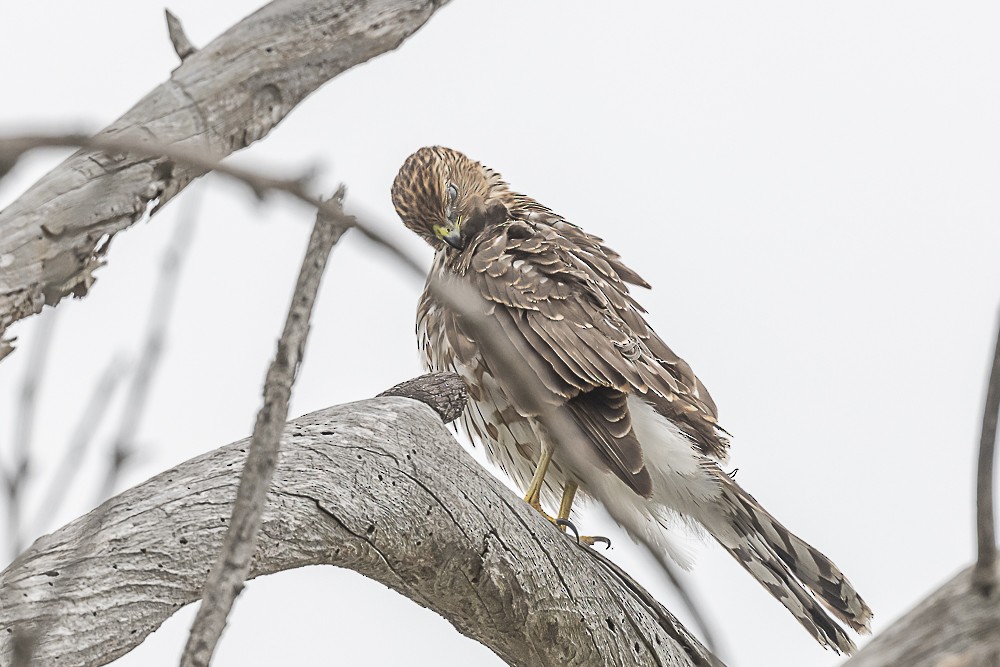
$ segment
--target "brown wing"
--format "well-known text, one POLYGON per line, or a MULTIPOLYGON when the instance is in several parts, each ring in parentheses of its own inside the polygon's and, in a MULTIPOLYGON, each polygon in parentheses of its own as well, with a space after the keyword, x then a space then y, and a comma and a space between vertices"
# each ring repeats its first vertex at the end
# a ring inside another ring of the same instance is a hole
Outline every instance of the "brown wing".
MULTIPOLYGON (((718 458, 726 458, 727 441, 719 436, 717 422, 717 406, 706 388, 687 363, 672 351, 643 319, 645 309, 632 298, 625 283, 647 288, 651 287, 645 280, 625 264, 618 253, 603 244, 603 240, 566 221, 560 216, 530 197, 507 191, 505 203, 514 219, 554 228, 573 246, 581 259, 602 278, 610 284, 612 306, 635 335, 646 342, 649 349, 668 373, 672 374, 686 391, 684 398, 708 419, 700 421, 696 419, 689 424, 682 420, 680 424, 691 435, 699 434, 707 439, 706 448, 718 458), (615 292, 620 298, 614 299, 615 292)), ((660 405, 662 414, 671 418, 679 416, 675 408, 671 408, 667 405, 660 405)), ((647 397, 656 405, 657 397, 647 397)))
MULTIPOLYGON (((499 304, 492 295, 499 294, 495 292, 480 292, 486 299, 485 321, 473 322, 452 312, 447 335, 456 356, 465 364, 484 363, 520 415, 543 418, 550 409, 565 409, 603 463, 638 494, 649 497, 652 493, 652 480, 644 465, 642 449, 633 431, 624 393, 598 385, 599 373, 594 365, 584 369, 574 364, 570 356, 551 355, 552 343, 539 335, 527 320, 535 318, 535 313, 499 304)), ((504 291, 502 282, 486 286, 487 280, 476 280, 480 288, 504 291)))
MULTIPOLYGON (((537 376, 551 404, 565 406, 611 469, 641 495, 649 495, 652 485, 643 466, 642 450, 633 432, 625 398, 630 393, 641 393, 662 412, 691 433, 706 453, 725 452, 725 442, 716 432, 713 402, 685 363, 672 353, 645 323, 641 309, 628 293, 623 276, 638 284, 646 284, 622 264, 618 255, 601 245, 600 240, 559 219, 553 224, 530 219, 513 221, 487 229, 464 252, 453 256, 451 269, 466 278, 490 305, 487 310, 506 343, 503 347, 537 376)), ((490 366, 497 360, 489 357, 505 353, 481 341, 478 352, 490 366)), ((517 387, 505 388, 522 414, 532 414, 532 406, 518 400, 517 387)))
POLYGON ((608 388, 596 388, 581 394, 567 402, 566 406, 577 425, 595 446, 598 453, 614 473, 639 495, 650 497, 653 491, 652 479, 644 463, 643 452, 632 428, 630 415, 627 405, 627 394, 608 388))

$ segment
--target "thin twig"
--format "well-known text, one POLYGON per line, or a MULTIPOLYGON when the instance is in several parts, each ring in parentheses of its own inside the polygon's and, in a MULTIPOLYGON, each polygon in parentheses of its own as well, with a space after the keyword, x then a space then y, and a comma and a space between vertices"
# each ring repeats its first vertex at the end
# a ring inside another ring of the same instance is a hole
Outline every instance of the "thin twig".
POLYGON ((38 401, 38 390, 45 371, 46 364, 50 357, 52 338, 57 317, 55 311, 39 318, 34 334, 34 339, 19 397, 15 427, 13 462, 13 467, 6 472, 9 546, 12 558, 21 552, 24 538, 22 522, 24 507, 24 492, 31 465, 31 449, 35 417, 38 401))
POLYGON ((973 576, 973 583, 983 592, 988 594, 996 583, 996 542, 993 500, 994 496, 994 457, 998 415, 1000 408, 1000 324, 999 326, 987 391, 982 424, 977 474, 977 532, 978 554, 973 576))
MULTIPOLYGON (((519 392, 519 401, 537 408, 540 421, 555 435, 557 441, 570 442, 584 437, 575 422, 549 404, 530 368, 509 354, 502 330, 490 325, 491 321, 484 315, 482 298, 470 285, 456 280, 445 282, 429 282, 428 287, 435 298, 459 315, 462 324, 481 349, 492 350, 491 363, 495 364, 497 374, 509 378, 507 385, 519 392)), ((675 574, 672 565, 665 555, 652 549, 648 549, 661 566, 680 597, 691 613, 711 651, 715 651, 718 643, 706 615, 702 613, 694 597, 675 574)), ((573 469, 590 463, 573 458, 581 456, 574 447, 565 447, 560 450, 560 455, 573 462, 567 467, 573 469)), ((606 564, 611 561, 602 557, 600 561, 606 564)))
POLYGON ((179 19, 168 9, 164 9, 165 13, 169 37, 176 53, 182 62, 188 57, 197 51, 188 38, 179 19))
MULTIPOLYGON (((226 624, 227 618, 249 572, 251 558, 254 553, 264 505, 278 457, 279 440, 285 425, 291 391, 302 357, 309 329, 309 322, 322 276, 332 247, 349 227, 342 212, 334 216, 324 215, 329 206, 324 203, 317 215, 275 357, 268 371, 263 393, 264 402, 257 419, 223 546, 205 584, 202 600, 181 660, 181 667, 207 667, 226 624)), ((329 203, 339 208, 343 197, 343 186, 329 203)))
POLYGON ((711 624, 702 612, 694 594, 690 591, 674 565, 666 555, 652 549, 648 549, 660 565, 668 580, 675 590, 690 613, 694 623, 700 631, 705 644, 713 654, 721 654, 719 643, 711 624))
POLYGON ((307 178, 289 179, 274 177, 251 170, 223 163, 203 152, 191 150, 174 145, 157 145, 150 142, 119 137, 93 137, 83 134, 66 134, 62 135, 35 135, 4 139, 0 139, 0 163, 16 161, 22 154, 35 149, 46 147, 63 147, 84 148, 112 154, 119 153, 130 153, 151 158, 162 158, 208 172, 213 171, 238 181, 249 187, 259 199, 271 192, 283 192, 312 206, 327 216, 338 219, 341 225, 352 225, 369 240, 390 253, 422 281, 426 275, 423 267, 390 239, 366 224, 347 216, 328 200, 324 201, 307 191, 307 178))
POLYGON ((94 435, 100 425, 126 369, 126 363, 121 355, 114 357, 104 370, 90 395, 89 399, 72 434, 65 453, 59 458, 59 463, 32 523, 31 527, 35 534, 40 534, 49 528, 51 518, 57 515, 76 476, 81 470, 87 450, 94 442, 94 435))
POLYGON ((120 425, 112 444, 111 460, 96 499, 96 505, 110 496, 122 471, 135 454, 135 443, 148 400, 149 391, 157 372, 180 280, 180 272, 196 226, 197 213, 201 200, 201 193, 196 189, 185 202, 186 208, 179 212, 172 238, 161 260, 161 267, 156 287, 150 303, 150 312, 142 349, 128 391, 120 425))

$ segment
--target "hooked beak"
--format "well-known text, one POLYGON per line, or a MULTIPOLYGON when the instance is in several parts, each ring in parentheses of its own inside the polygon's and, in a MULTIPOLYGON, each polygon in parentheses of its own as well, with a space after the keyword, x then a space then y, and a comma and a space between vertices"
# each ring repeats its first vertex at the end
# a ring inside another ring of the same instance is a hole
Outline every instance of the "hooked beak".
POLYGON ((452 227, 451 231, 442 237, 442 240, 452 247, 458 250, 463 249, 463 241, 461 237, 459 225, 458 227, 457 225, 452 227))
POLYGON ((435 236, 457 250, 463 249, 464 243, 461 232, 461 218, 457 222, 444 224, 435 225, 433 229, 435 236))

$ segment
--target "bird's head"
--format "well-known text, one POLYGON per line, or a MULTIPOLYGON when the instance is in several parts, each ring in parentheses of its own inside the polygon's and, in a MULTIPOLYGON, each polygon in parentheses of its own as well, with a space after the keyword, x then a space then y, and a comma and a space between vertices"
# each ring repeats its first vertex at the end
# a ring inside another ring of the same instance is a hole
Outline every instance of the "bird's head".
POLYGON ((488 225, 504 222, 509 214, 502 200, 509 190, 498 174, 457 151, 442 147, 424 147, 407 157, 392 185, 392 199, 396 210, 405 225, 437 249, 447 246, 460 250, 488 225))

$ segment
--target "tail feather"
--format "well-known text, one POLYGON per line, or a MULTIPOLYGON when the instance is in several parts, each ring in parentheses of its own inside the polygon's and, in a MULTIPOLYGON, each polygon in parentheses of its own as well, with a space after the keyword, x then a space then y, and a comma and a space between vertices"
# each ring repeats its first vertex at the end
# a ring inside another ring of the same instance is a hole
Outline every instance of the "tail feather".
POLYGON ((786 529, 720 468, 717 462, 698 452, 689 438, 673 422, 659 414, 654 407, 634 395, 628 401, 634 431, 643 447, 644 461, 655 484, 651 499, 634 494, 616 475, 591 474, 582 486, 587 494, 597 498, 634 539, 646 545, 658 557, 668 555, 685 568, 692 562, 687 549, 675 538, 687 528, 704 528, 754 577, 780 601, 821 644, 842 653, 851 653, 855 646, 834 617, 857 632, 868 633, 872 612, 840 570, 825 556, 786 529))
POLYGON ((714 531, 711 525, 706 526, 717 540, 813 634, 819 642, 843 653, 851 653, 855 647, 839 625, 826 614, 824 607, 845 624, 861 634, 870 632, 871 610, 837 566, 820 552, 793 534, 758 504, 754 498, 727 476, 719 472, 722 483, 722 501, 731 521, 729 530, 714 531))
POLYGON ((835 622, 793 576, 783 562, 769 549, 767 544, 755 536, 748 536, 741 546, 722 545, 740 564, 779 601, 783 604, 809 633, 822 645, 831 648, 837 653, 852 654, 856 647, 843 628, 835 622))

